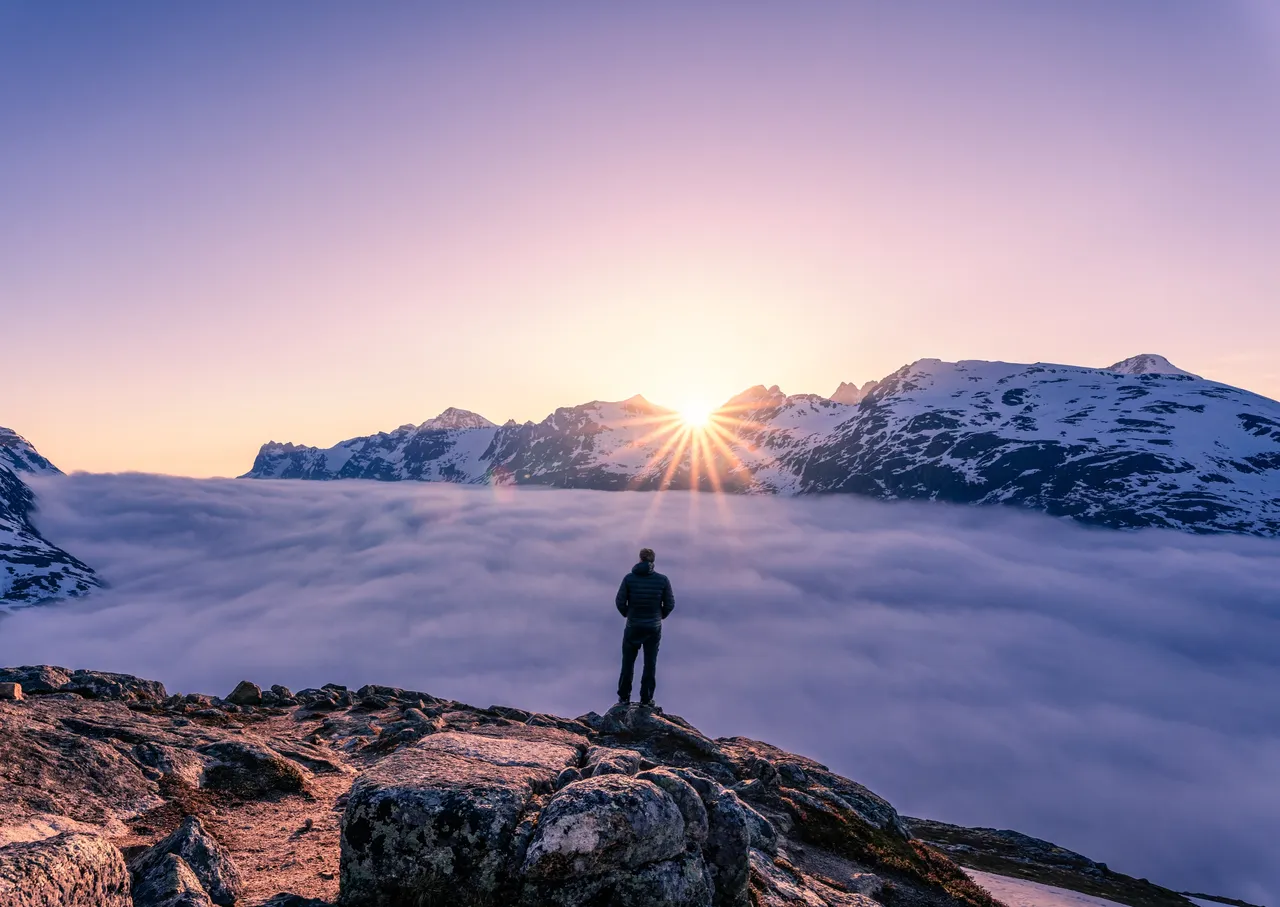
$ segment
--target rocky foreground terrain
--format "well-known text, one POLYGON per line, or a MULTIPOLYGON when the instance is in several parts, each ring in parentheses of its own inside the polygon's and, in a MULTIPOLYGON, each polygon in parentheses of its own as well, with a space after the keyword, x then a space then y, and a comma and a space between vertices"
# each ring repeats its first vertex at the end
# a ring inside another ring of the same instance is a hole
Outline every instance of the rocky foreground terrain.
POLYGON ((199 694, 169 695, 162 684, 123 675, 40 666, 0 669, 0 903, 8 907, 208 907, 213 904, 283 907, 437 907, 441 905, 551 905, 557 907, 676 905, 995 907, 996 902, 939 849, 922 841, 886 800, 810 760, 744 737, 709 739, 675 715, 631 705, 569 719, 498 706, 478 708, 412 691, 372 685, 353 691, 335 685, 300 691, 242 683, 225 699, 199 694))

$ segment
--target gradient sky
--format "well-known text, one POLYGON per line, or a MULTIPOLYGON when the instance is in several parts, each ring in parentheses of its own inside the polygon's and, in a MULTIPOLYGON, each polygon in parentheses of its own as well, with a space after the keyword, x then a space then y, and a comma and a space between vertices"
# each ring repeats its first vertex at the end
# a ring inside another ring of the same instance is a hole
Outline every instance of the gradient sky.
POLYGON ((1157 352, 1198 373, 1280 398, 1280 19, 1271 0, 866 3, 588 4, 84 3, 0 0, 0 417, 66 470, 143 470, 195 475, 240 474, 266 439, 322 444, 427 418, 454 404, 495 419, 540 419, 557 406, 643 393, 656 403, 717 402, 756 382, 827 395, 841 380, 867 381, 923 356, 1104 365, 1137 352, 1157 352))

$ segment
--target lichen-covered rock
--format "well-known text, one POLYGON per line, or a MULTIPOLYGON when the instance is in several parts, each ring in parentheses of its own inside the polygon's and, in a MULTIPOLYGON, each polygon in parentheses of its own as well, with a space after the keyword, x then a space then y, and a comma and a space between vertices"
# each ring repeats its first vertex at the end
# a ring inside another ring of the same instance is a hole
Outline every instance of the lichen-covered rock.
POLYGON ((671 859, 685 849, 685 824, 677 804, 664 790, 652 782, 619 775, 605 775, 574 782, 555 794, 542 812, 524 861, 524 872, 533 880, 548 880, 580 875, 598 875, 618 869, 634 870, 648 863, 671 859))
POLYGON ((302 768, 267 746, 235 740, 214 743, 200 747, 197 751, 210 759, 204 772, 203 787, 224 791, 248 798, 260 797, 275 793, 302 793, 307 791, 307 775, 302 768))
POLYGON ((192 750, 154 742, 144 742, 134 745, 132 755, 139 765, 156 770, 157 776, 169 776, 178 780, 190 787, 200 787, 203 781, 207 761, 192 750))
POLYGON ((213 902, 190 867, 181 857, 171 853, 167 853, 148 863, 144 872, 134 874, 133 891, 133 907, 212 907, 213 902))
POLYGON ((752 901, 759 907, 879 907, 878 902, 862 892, 839 890, 822 880, 805 874, 785 862, 773 860, 761 851, 752 851, 750 858, 752 901))
POLYGON ((674 859, 647 865, 636 872, 624 875, 615 887, 610 904, 619 907, 711 907, 713 900, 711 877, 703 860, 697 851, 689 851, 674 859))
MULTIPOLYGON (((136 883, 151 878, 161 871, 161 864, 168 864, 167 856, 174 855, 183 860, 214 904, 233 905, 245 887, 243 877, 225 849, 203 826, 196 816, 187 816, 176 830, 153 846, 135 861, 132 867, 136 883)), ((179 872, 165 868, 164 873, 179 872)))
POLYGON ((34 842, 19 843, 0 848, 0 903, 7 907, 131 907, 129 874, 120 851, 106 839, 95 835, 70 833, 34 842))
POLYGON ((507 737, 451 732, 432 735, 391 755, 358 777, 349 796, 341 828, 341 887, 343 903, 352 907, 397 907, 402 904, 503 903, 504 893, 512 892, 517 884, 512 871, 518 864, 515 832, 536 792, 549 792, 558 774, 578 761, 579 749, 516 725, 507 737))
POLYGON ((650 781, 660 787, 674 800, 685 822, 686 839, 700 846, 706 841, 708 830, 708 817, 706 808, 696 790, 685 780, 670 770, 659 768, 645 771, 635 775, 639 779, 650 781))
POLYGON ((168 697, 163 683, 139 678, 131 675, 84 670, 76 670, 71 673, 69 680, 59 688, 59 692, 71 692, 89 699, 101 699, 160 703, 168 697))
POLYGON ((749 832, 749 846, 754 849, 760 850, 772 856, 776 856, 778 852, 778 839, 776 830, 771 822, 764 816, 748 804, 743 802, 739 798, 739 805, 743 808, 747 821, 749 832))
POLYGON ((20 683, 26 693, 39 694, 56 693, 70 681, 71 672, 64 668, 53 666, 42 665, 38 666, 22 666, 11 668, 0 668, 0 682, 20 683))
POLYGON ((263 692, 259 686, 247 680, 242 680, 228 696, 227 701, 237 705, 246 706, 256 706, 262 704, 263 698, 263 692))
POLYGON ((751 828, 744 805, 732 791, 696 772, 674 767, 671 772, 686 781, 697 791, 707 811, 708 831, 703 853, 713 880, 717 907, 745 905, 750 872, 749 863, 751 828))
POLYGON ((622 748, 594 746, 587 751, 585 773, 592 777, 614 774, 633 775, 639 770, 643 761, 643 756, 634 750, 622 748))

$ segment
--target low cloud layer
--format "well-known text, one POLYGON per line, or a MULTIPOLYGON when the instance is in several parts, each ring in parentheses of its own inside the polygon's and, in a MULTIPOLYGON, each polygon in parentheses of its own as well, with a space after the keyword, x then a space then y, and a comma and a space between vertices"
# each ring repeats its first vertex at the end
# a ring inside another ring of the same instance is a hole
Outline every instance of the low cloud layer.
POLYGON ((300 687, 328 682, 406 685, 481 705, 501 703, 571 715, 612 704, 621 627, 612 596, 641 543, 654 547, 677 592, 677 610, 665 629, 657 700, 713 735, 747 734, 813 757, 877 790, 908 814, 1037 834, 1159 883, 1275 903, 1280 887, 1280 544, 1268 540, 1092 530, 1009 510, 880 503, 848 497, 797 500, 448 487, 413 484, 263 482, 79 475, 33 481, 41 506, 35 521, 50 539, 93 565, 113 587, 84 601, 0 618, 0 664, 46 662, 134 673, 163 680, 173 690, 227 693, 240 678, 300 687))

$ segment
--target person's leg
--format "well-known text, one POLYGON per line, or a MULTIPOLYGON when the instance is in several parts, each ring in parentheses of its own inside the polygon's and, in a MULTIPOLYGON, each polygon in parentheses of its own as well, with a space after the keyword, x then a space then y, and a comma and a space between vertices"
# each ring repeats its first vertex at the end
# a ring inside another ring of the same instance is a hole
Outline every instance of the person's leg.
POLYGON ((632 628, 627 627, 624 631, 622 646, 622 663, 618 689, 618 696, 620 701, 629 701, 632 687, 635 660, 642 645, 634 638, 632 628))
POLYGON ((661 636, 661 626, 650 629, 643 640, 644 658, 644 664, 641 683, 641 701, 646 702, 652 702, 656 686, 656 664, 661 636))

